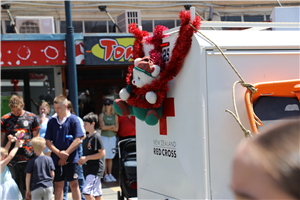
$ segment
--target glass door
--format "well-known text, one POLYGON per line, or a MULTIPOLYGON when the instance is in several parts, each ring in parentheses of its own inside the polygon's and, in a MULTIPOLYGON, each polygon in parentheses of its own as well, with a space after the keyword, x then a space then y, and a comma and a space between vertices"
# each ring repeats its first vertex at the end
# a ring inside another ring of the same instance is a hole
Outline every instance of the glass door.
POLYGON ((12 94, 16 94, 22 96, 24 100, 25 106, 25 110, 38 114, 38 106, 43 100, 48 102, 51 109, 49 114, 54 114, 53 103, 53 99, 55 94, 54 75, 54 68, 43 68, 35 69, 37 68, 27 69, 3 69, 2 67, 1 74, 1 116, 11 111, 8 106, 8 102, 12 94))

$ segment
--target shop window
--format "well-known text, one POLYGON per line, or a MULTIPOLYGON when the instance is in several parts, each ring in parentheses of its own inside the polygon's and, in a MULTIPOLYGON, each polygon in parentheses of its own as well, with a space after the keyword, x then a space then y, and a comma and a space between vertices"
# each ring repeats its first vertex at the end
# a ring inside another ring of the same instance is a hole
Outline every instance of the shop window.
POLYGON ((14 28, 15 27, 11 26, 11 22, 9 20, 5 20, 5 27, 6 33, 15 33, 14 28))
POLYGON ((78 80, 89 80, 106 79, 119 79, 124 78, 123 70, 119 69, 108 69, 106 70, 83 70, 79 72, 81 73, 77 73, 77 76, 78 80))
POLYGON ((106 33, 107 31, 106 21, 84 21, 85 29, 85 33, 106 33))
POLYGON ((221 21, 242 21, 241 18, 241 16, 222 16, 221 19, 221 21))
POLYGON ((96 113, 96 109, 95 94, 95 88, 91 87, 89 88, 79 88, 78 91, 78 104, 79 116, 82 118, 89 113, 92 112, 96 113))
POLYGON ((111 21, 109 21, 108 24, 109 33, 116 33, 116 28, 115 24, 111 21))
POLYGON ((255 15, 253 16, 249 15, 245 15, 244 17, 244 21, 247 22, 260 22, 264 21, 264 16, 262 15, 255 15))
POLYGON ((158 25, 162 25, 169 28, 170 29, 175 27, 175 20, 155 20, 154 22, 155 26, 158 25))
POLYGON ((55 96, 54 77, 54 73, 52 68, 42 69, 29 69, 7 70, 1 70, 1 116, 11 111, 8 106, 8 101, 12 94, 17 94, 23 97, 25 105, 25 110, 38 114, 38 106, 43 100, 48 102, 50 106, 50 115, 54 114, 53 99, 55 96))
POLYGON ((148 32, 153 32, 153 24, 152 20, 142 20, 142 29, 148 32))
POLYGON ((180 26, 181 22, 181 20, 176 20, 176 26, 180 26))
MULTIPOLYGON (((72 24, 74 28, 74 33, 82 33, 83 31, 83 25, 82 21, 72 21, 72 24)), ((66 21, 60 21, 60 33, 66 33, 66 21)))
POLYGON ((22 23, 20 27, 20 31, 18 32, 23 33, 40 33, 39 25, 36 22, 32 21, 26 21, 22 23))

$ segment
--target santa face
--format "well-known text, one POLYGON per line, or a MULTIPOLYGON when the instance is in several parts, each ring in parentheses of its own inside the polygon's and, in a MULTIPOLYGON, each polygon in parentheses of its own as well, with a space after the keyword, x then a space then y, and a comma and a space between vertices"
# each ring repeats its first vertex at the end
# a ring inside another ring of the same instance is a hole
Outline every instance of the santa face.
POLYGON ((154 78, 150 76, 145 73, 142 72, 135 69, 133 69, 133 77, 132 84, 139 88, 140 88, 146 85, 146 84, 150 84, 154 79, 154 78))

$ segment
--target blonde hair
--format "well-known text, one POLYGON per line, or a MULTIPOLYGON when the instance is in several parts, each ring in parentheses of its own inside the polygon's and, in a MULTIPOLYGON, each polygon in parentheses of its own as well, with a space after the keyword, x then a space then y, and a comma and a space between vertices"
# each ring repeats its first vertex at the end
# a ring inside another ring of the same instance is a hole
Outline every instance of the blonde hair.
POLYGON ((63 95, 58 95, 60 96, 56 96, 54 99, 54 104, 62 104, 67 105, 68 103, 68 102, 67 98, 63 95))
POLYGON ((3 156, 7 156, 8 154, 7 150, 5 148, 1 147, 0 152, 1 159, 3 156))
POLYGON ((36 153, 39 153, 43 151, 45 146, 45 139, 41 137, 35 137, 31 140, 31 144, 33 148, 36 153))
POLYGON ((22 97, 17 95, 12 95, 12 96, 9 101, 9 107, 14 108, 21 108, 23 106, 24 102, 22 97))
POLYGON ((39 106, 39 108, 42 106, 44 106, 48 108, 50 111, 50 106, 49 105, 46 101, 42 101, 39 106))

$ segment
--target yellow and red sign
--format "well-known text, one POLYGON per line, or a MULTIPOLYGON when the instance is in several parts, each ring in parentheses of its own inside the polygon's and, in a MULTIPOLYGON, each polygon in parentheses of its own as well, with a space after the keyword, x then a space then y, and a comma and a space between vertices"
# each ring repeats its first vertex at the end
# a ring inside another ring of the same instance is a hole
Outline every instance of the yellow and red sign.
POLYGON ((133 37, 103 37, 87 36, 84 37, 85 61, 85 65, 108 65, 131 64, 131 58, 133 49, 133 45, 135 38, 133 37))

